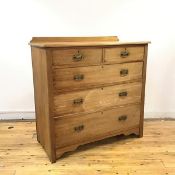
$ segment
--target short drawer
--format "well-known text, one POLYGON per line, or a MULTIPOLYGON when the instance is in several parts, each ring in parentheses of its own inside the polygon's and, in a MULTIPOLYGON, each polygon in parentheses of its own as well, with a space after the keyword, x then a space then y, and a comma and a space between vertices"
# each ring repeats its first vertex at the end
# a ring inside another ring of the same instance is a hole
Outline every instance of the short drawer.
POLYGON ((112 65, 96 66, 82 67, 72 68, 54 69, 53 72, 53 79, 54 87, 55 91, 59 92, 60 91, 70 91, 78 89, 82 89, 98 87, 102 85, 106 85, 123 82, 140 79, 142 78, 142 68, 143 64, 142 62, 138 62, 136 63, 132 63, 116 64, 112 65))
POLYGON ((105 109, 114 106, 122 105, 134 103, 140 103, 141 99, 141 95, 142 83, 140 82, 134 82, 136 83, 131 83, 119 85, 110 86, 108 87, 98 88, 76 92, 72 92, 64 94, 56 95, 54 97, 54 112, 55 116, 83 112, 92 112, 105 109))
POLYGON ((70 118, 69 117, 65 118, 63 117, 55 119, 56 146, 57 148, 61 148, 67 146, 84 143, 85 142, 90 142, 95 139, 96 140, 103 138, 108 137, 113 134, 117 134, 117 132, 124 130, 128 130, 134 128, 134 127, 138 127, 140 119, 140 105, 131 105, 133 106, 119 107, 121 108, 112 109, 101 112, 91 113, 91 114, 75 116, 70 118))
POLYGON ((102 48, 82 48, 74 49, 67 48, 63 49, 56 49, 52 51, 53 62, 53 66, 65 66, 69 67, 80 66, 97 65, 101 63, 102 61, 102 48))
POLYGON ((118 46, 120 47, 106 48, 105 47, 104 62, 107 63, 119 63, 133 61, 139 61, 143 60, 144 56, 144 46, 132 46, 134 47, 128 46, 129 47, 118 46))

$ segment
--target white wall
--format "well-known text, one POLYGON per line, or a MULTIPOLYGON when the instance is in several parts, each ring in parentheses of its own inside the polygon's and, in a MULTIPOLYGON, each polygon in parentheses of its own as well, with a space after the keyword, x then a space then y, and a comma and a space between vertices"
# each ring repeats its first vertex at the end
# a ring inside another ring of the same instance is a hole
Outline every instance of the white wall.
POLYGON ((153 117, 171 117, 175 116, 175 39, 175 27, 174 23, 175 15, 174 4, 173 0, 73 0, 25 0, 6 0, 0 2, 0 112, 0 118, 7 118, 32 117, 33 113, 28 116, 28 112, 34 111, 32 72, 30 49, 28 43, 33 36, 82 36, 105 35, 118 35, 121 40, 151 40, 152 43, 149 47, 146 93, 146 104, 145 108, 146 116, 153 117), (11 112, 7 114, 1 112, 11 112), (16 111, 15 115, 11 113, 16 111))

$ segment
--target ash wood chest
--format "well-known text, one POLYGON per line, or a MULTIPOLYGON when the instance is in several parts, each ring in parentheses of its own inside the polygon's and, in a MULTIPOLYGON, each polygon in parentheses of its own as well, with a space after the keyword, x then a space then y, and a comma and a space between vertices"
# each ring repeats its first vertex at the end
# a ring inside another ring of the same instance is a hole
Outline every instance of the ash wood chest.
POLYGON ((63 153, 74 150, 80 145, 117 135, 122 134, 126 135, 134 133, 140 137, 143 136, 144 102, 147 56, 148 42, 120 42, 117 37, 113 36, 107 37, 34 37, 30 43, 31 47, 32 55, 33 74, 34 86, 37 132, 37 140, 42 145, 49 157, 51 162, 55 162, 63 153))

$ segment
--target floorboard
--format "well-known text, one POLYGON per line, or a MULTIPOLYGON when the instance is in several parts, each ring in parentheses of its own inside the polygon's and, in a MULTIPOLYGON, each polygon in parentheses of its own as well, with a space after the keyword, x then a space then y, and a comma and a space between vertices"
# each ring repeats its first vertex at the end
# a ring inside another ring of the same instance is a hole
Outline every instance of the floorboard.
POLYGON ((36 138, 35 121, 13 122, 0 122, 0 175, 175 175, 175 120, 146 120, 144 126, 144 138, 138 138, 134 135, 128 136, 120 136, 114 137, 79 147, 77 151, 67 153, 54 164, 51 164, 40 144, 37 143, 36 138))

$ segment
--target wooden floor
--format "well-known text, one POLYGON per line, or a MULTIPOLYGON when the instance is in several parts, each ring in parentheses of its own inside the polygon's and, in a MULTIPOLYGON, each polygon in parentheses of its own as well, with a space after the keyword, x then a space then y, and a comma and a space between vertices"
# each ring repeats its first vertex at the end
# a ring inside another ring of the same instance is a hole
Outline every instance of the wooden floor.
POLYGON ((37 143, 36 139, 35 122, 0 122, 0 175, 115 175, 175 175, 175 121, 169 121, 158 120, 153 121, 145 121, 144 138, 138 138, 134 136, 122 137, 124 136, 115 137, 91 144, 81 146, 78 150, 65 155, 64 157, 58 160, 55 164, 51 164, 41 146, 37 143))

